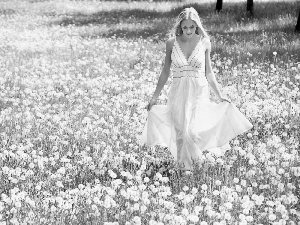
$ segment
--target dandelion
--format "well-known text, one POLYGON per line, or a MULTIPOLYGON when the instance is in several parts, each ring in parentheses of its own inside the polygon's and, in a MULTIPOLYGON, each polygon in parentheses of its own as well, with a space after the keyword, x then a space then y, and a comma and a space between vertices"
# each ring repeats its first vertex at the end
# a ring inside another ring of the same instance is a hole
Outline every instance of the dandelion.
POLYGON ((133 207, 134 212, 135 211, 138 211, 140 209, 140 205, 137 203, 135 203, 133 207))
POLYGON ((230 213, 226 212, 224 216, 224 219, 228 221, 232 219, 232 217, 230 213))
POLYGON ((234 177, 233 182, 237 184, 238 182, 239 184, 239 179, 237 178, 235 178, 234 177))
POLYGON ((205 184, 201 185, 201 189, 205 191, 206 191, 208 187, 206 186, 208 185, 205 184))
POLYGON ((141 218, 139 216, 135 216, 133 219, 133 223, 136 225, 141 225, 141 218))
POLYGON ((199 221, 199 217, 195 215, 190 214, 190 215, 187 216, 187 220, 192 221, 190 222, 197 223, 199 221))
POLYGON ((241 221, 246 220, 246 216, 243 214, 239 214, 239 218, 241 221))
POLYGON ((17 218, 14 217, 10 219, 10 223, 12 224, 19 225, 17 224, 21 224, 19 223, 17 218))
POLYGON ((242 187, 240 185, 236 185, 235 187, 237 192, 242 192, 242 187))
POLYGON ((53 204, 50 209, 52 211, 50 212, 55 212, 57 209, 53 204))
POLYGON ((246 180, 241 180, 241 182, 240 182, 242 186, 246 187, 247 185, 247 184, 246 180))
POLYGON ((248 222, 253 222, 254 218, 251 216, 246 216, 245 220, 248 222))
POLYGON ((147 208, 148 207, 144 205, 143 204, 140 208, 142 214, 146 212, 147 208))
POLYGON ((194 211, 197 216, 200 212, 201 211, 203 210, 203 206, 199 205, 197 205, 196 207, 195 205, 194 211))
POLYGON ((215 184, 218 186, 219 186, 223 183, 219 180, 215 180, 215 184))
POLYGON ((17 208, 21 208, 22 205, 21 202, 17 201, 16 203, 15 201, 15 205, 17 208))
POLYGON ((57 187, 63 188, 64 186, 61 181, 57 181, 56 184, 57 187))
POLYGON ((182 215, 187 216, 189 213, 188 209, 184 208, 183 208, 181 212, 182 215))
POLYGON ((270 221, 274 221, 276 219, 276 215, 274 214, 269 214, 268 218, 269 218, 270 221))
POLYGON ((229 210, 230 210, 234 207, 233 206, 231 202, 227 202, 223 205, 229 210))
POLYGON ((213 195, 217 196, 218 195, 221 193, 217 190, 214 190, 213 193, 213 195))
POLYGON ((189 190, 189 187, 188 186, 184 186, 183 188, 183 192, 184 190, 185 192, 189 190))
POLYGON ((114 179, 118 177, 117 176, 112 170, 109 170, 108 173, 110 177, 114 179))
POLYGON ((198 189, 194 187, 193 187, 191 191, 192 194, 195 195, 198 193, 198 189))

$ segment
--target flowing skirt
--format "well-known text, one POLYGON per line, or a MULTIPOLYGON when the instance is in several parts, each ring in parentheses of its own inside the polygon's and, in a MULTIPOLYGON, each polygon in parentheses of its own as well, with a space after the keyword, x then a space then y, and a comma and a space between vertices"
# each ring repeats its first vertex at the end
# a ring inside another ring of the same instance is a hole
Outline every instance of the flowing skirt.
POLYGON ((208 86, 206 82, 201 82, 201 80, 192 78, 183 78, 179 79, 174 79, 170 91, 167 105, 154 105, 148 113, 147 121, 142 134, 141 143, 150 146, 158 145, 167 147, 175 159, 187 169, 192 169, 192 164, 194 160, 203 159, 203 152, 207 150, 212 152, 218 155, 222 155, 226 150, 230 149, 229 141, 253 127, 246 117, 241 113, 233 103, 223 102, 217 104, 209 100, 208 86))

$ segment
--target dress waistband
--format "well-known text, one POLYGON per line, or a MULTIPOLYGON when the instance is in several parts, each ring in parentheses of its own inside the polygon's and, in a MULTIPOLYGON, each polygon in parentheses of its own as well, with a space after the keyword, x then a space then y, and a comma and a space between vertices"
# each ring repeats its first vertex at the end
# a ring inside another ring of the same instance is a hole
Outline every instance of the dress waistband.
POLYGON ((176 67, 178 68, 173 68, 173 71, 176 72, 183 72, 188 71, 199 72, 200 70, 200 68, 198 68, 191 66, 185 65, 187 66, 176 67))
POLYGON ((204 74, 205 76, 205 72, 198 68, 191 66, 181 66, 183 67, 174 68, 172 69, 173 73, 173 77, 175 78, 188 77, 193 77, 198 78, 203 76, 204 74))

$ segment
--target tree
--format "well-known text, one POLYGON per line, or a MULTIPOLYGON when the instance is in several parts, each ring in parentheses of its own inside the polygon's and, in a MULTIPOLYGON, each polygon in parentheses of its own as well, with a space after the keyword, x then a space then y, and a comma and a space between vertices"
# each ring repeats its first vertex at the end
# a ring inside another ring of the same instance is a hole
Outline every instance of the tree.
POLYGON ((221 9, 222 11, 223 0, 217 0, 216 6, 216 10, 218 13, 221 9))
POLYGON ((295 29, 295 31, 300 32, 300 9, 299 11, 297 23, 295 29))
POLYGON ((249 16, 253 16, 253 0, 247 0, 247 12, 251 15, 249 16))

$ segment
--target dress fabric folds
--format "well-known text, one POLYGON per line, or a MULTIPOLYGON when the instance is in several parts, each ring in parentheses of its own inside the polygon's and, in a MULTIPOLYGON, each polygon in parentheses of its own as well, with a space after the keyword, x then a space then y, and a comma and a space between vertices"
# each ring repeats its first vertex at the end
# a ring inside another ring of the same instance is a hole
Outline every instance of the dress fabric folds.
POLYGON ((225 151, 230 149, 229 141, 253 127, 246 117, 239 111, 233 103, 223 102, 217 104, 209 100, 209 89, 208 82, 205 75, 205 55, 204 42, 209 40, 205 38, 199 40, 191 55, 186 59, 176 39, 174 43, 171 55, 173 80, 169 91, 167 105, 154 105, 148 113, 147 121, 142 134, 141 141, 141 145, 153 146, 158 145, 167 147, 175 159, 187 169, 192 169, 192 164, 194 160, 204 159, 203 153, 207 150, 221 156, 225 151))

